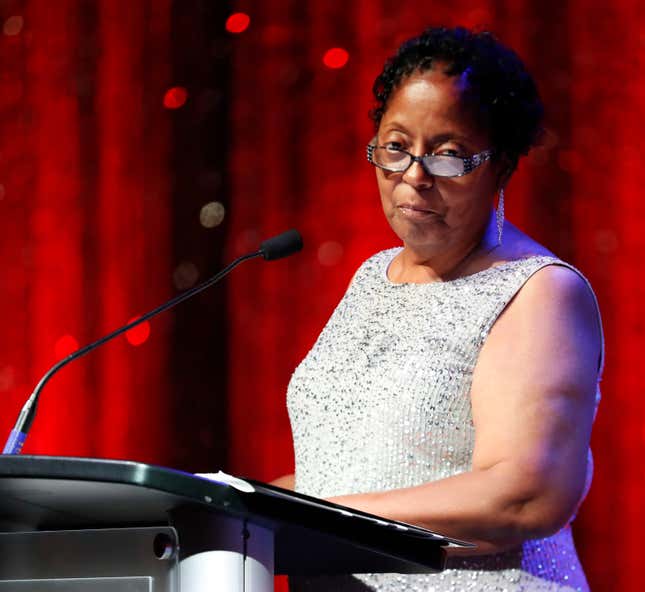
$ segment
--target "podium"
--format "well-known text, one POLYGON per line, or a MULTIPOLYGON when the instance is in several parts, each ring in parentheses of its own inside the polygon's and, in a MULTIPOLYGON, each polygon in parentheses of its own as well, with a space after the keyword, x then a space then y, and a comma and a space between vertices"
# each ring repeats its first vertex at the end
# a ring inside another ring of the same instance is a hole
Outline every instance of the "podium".
POLYGON ((213 480, 162 467, 127 461, 25 455, 21 456, 0 456, 0 592, 202 592, 218 590, 265 592, 273 589, 273 574, 306 575, 331 575, 351 573, 424 573, 441 571, 445 565, 446 547, 470 545, 415 526, 391 521, 252 480, 218 478, 213 480))

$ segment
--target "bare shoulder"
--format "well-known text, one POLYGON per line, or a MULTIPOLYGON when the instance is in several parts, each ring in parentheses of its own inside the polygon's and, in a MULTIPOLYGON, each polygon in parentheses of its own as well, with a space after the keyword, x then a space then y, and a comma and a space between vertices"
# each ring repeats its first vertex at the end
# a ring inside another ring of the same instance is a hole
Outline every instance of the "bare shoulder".
POLYGON ((505 367, 514 360, 518 362, 517 369, 527 376, 548 373, 555 378, 558 368, 571 377, 581 371, 591 377, 596 375, 601 362, 602 350, 602 336, 596 300, 586 280, 573 269, 557 263, 541 268, 529 278, 511 301, 493 326, 482 351, 483 360, 497 364, 502 360, 505 367))
POLYGON ((535 311, 543 319, 551 317, 565 315, 580 319, 586 319, 593 324, 597 323, 598 314, 596 301, 590 286, 580 273, 561 263, 554 262, 541 268, 531 276, 513 299, 507 308, 509 314, 513 311, 517 314, 523 314, 535 311))
POLYGON ((563 331, 572 331, 572 323, 588 325, 591 332, 599 333, 599 317, 596 299, 589 284, 579 272, 563 263, 557 261, 557 257, 549 250, 509 223, 506 223, 504 230, 504 244, 492 254, 494 259, 487 264, 493 267, 520 260, 536 257, 554 257, 554 262, 541 268, 529 277, 506 307, 493 327, 490 338, 495 339, 496 334, 509 330, 516 333, 522 327, 527 328, 531 335, 547 331, 557 334, 563 331))

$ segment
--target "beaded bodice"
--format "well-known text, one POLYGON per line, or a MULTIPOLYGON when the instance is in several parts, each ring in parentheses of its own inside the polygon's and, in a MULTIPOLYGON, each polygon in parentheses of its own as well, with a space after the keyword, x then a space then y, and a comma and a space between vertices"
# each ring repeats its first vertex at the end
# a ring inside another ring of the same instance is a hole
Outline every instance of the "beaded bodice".
MULTIPOLYGON (((393 284, 387 277, 387 267, 398 250, 392 249, 373 256, 363 264, 310 352, 295 371, 289 386, 287 399, 294 439, 297 491, 319 497, 401 488, 443 478, 471 469, 474 437, 469 391, 479 352, 495 320, 524 283, 543 266, 562 262, 550 257, 534 257, 510 262, 452 281, 423 284, 393 284)), ((454 561, 453 568, 437 575, 411 575, 379 574, 293 581, 294 590, 333 590, 548 590, 587 589, 568 527, 550 539, 526 542, 523 549, 499 555, 454 561)))

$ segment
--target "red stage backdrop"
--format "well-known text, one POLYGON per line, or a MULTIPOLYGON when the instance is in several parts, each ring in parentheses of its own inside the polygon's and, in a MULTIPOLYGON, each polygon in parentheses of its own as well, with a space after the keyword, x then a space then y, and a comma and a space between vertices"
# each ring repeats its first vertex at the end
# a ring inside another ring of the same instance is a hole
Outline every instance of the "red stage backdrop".
MULTIPOLYGON (((1 197, 0 204, 2 283, 0 302, 5 336, 0 342, 0 392, 3 396, 3 435, 37 380, 54 361, 150 308, 169 295, 169 119, 161 101, 169 78, 170 1, 113 0, 100 2, 34 0, 2 3, 0 103, 1 197)), ((144 340, 145 348, 137 347, 124 338, 61 372, 49 385, 39 407, 39 415, 24 452, 122 457, 135 455, 151 461, 165 456, 169 401, 166 372, 168 342, 163 330, 169 319, 159 319, 147 341, 141 332, 129 336, 134 344, 144 340), (149 404, 150 393, 156 393, 157 404, 149 404)))
POLYGON ((31 387, 52 362, 190 285, 223 260, 257 247, 258 241, 292 226, 302 230, 306 251, 285 261, 248 263, 226 283, 226 311, 212 305, 199 319, 200 327, 228 325, 228 332, 212 331, 209 341, 217 341, 210 374, 227 358, 227 377, 210 377, 208 363, 188 376, 191 350, 186 312, 153 321, 149 332, 119 340, 56 377, 46 391, 26 452, 130 458, 194 470, 219 468, 267 480, 292 470, 293 457, 284 395, 291 372, 311 346, 361 261, 377 250, 397 243, 381 215, 372 169, 364 160, 364 147, 373 132, 366 114, 372 102, 370 87, 385 57, 404 39, 432 23, 489 27, 521 54, 538 81, 549 112, 546 143, 523 162, 507 192, 508 218, 585 272, 596 288, 604 316, 608 353, 601 405, 593 439, 597 476, 576 525, 577 542, 594 590, 642 590, 645 580, 640 564, 645 426, 638 369, 645 319, 639 304, 643 286, 639 262, 645 241, 639 142, 643 131, 642 24, 637 0, 560 2, 555 0, 449 2, 252 0, 230 3, 230 11, 249 14, 248 27, 238 18, 226 33, 224 17, 205 23, 225 41, 207 44, 199 55, 186 53, 205 24, 198 19, 211 0, 0 0, 0 202, 3 338, 0 342, 1 431, 6 435, 31 387), (204 134, 199 114, 218 104, 222 122, 195 142, 211 142, 228 152, 229 168, 224 176, 187 164, 187 129, 204 134), (198 79, 216 60, 231 62, 232 79, 225 91, 166 95, 184 77, 198 79), (228 212, 223 224, 196 224, 207 238, 177 220, 199 219, 200 209, 188 194, 200 189, 216 193, 228 212), (183 260, 180 244, 207 245, 208 241, 226 245, 224 251, 197 263, 183 260), (184 194, 177 188, 177 166, 196 179, 184 194))

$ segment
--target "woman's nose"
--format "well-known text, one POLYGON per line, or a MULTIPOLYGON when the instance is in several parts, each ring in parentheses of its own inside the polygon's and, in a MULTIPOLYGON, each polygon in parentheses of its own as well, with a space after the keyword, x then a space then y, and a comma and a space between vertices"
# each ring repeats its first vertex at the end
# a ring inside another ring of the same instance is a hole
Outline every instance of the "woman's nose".
POLYGON ((433 186, 434 181, 434 177, 427 173, 421 162, 415 161, 411 165, 404 173, 402 177, 403 181, 418 189, 426 189, 433 186))

